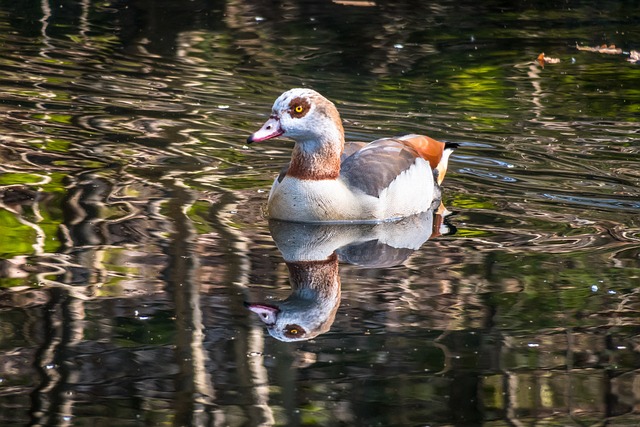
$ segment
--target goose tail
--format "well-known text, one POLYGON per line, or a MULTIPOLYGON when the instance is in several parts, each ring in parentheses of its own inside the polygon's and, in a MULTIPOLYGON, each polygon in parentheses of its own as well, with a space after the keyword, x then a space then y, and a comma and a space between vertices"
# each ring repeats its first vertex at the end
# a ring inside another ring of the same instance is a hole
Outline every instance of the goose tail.
POLYGON ((435 169, 437 176, 437 181, 440 186, 443 181, 447 171, 449 158, 455 149, 459 147, 459 144, 451 142, 444 142, 444 149, 440 160, 435 169))

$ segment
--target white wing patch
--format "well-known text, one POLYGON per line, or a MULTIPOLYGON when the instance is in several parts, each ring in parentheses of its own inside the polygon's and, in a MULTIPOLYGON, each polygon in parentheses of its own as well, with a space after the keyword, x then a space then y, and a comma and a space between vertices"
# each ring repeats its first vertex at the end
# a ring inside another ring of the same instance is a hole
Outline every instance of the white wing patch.
POLYGON ((430 207, 434 198, 434 189, 435 187, 433 173, 427 161, 421 158, 417 158, 412 166, 400 174, 381 192, 379 197, 381 206, 385 208, 383 215, 384 219, 388 219, 400 217, 427 211, 430 207))

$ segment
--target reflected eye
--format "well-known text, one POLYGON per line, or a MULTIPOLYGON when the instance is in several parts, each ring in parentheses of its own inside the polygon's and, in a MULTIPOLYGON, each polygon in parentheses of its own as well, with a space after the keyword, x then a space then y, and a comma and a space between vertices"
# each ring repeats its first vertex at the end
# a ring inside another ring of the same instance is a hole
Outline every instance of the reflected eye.
POLYGON ((283 332, 288 338, 294 338, 298 337, 303 336, 306 332, 303 328, 298 325, 294 324, 291 324, 286 326, 283 332))

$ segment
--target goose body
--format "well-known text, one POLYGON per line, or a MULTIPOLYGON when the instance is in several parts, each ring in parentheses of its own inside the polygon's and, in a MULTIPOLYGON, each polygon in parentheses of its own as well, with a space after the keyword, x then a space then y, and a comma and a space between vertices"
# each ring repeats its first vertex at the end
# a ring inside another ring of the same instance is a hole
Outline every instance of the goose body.
POLYGON ((455 145, 442 143, 426 136, 416 135, 379 139, 367 144, 360 142, 345 143, 343 127, 336 106, 317 92, 309 89, 292 89, 279 96, 273 106, 271 116, 262 127, 248 138, 248 143, 258 142, 281 136, 289 137, 296 142, 289 165, 283 169, 272 185, 267 204, 268 216, 273 219, 303 222, 383 221, 401 218, 427 211, 440 200, 440 185, 446 171, 448 159, 455 145))

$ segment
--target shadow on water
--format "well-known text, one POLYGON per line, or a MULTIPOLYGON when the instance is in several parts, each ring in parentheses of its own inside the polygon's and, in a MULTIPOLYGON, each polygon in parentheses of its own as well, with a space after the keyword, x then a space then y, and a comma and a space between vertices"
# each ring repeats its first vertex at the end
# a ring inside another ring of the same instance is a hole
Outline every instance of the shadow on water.
POLYGON ((584 2, 572 5, 489 2, 414 2, 114 1, 46 1, 0 2, 0 417, 1 425, 521 425, 638 425, 640 198, 638 111, 640 68, 620 56, 578 51, 574 46, 616 43, 627 53, 640 38, 638 9, 621 2, 584 2), (291 143, 276 140, 250 149, 243 145, 248 133, 263 121, 276 94, 294 86, 312 86, 337 103, 349 139, 367 140, 401 133, 422 132, 461 144, 452 159, 442 194, 457 233, 435 237, 430 217, 411 224, 329 227, 269 223, 262 214, 270 183, 290 154, 291 143), (277 325, 288 341, 306 332, 305 340, 290 343, 270 338, 260 318, 245 307, 245 300, 277 325), (562 61, 542 67, 534 61, 541 51, 562 61), (328 319, 315 325, 308 311, 328 319))

